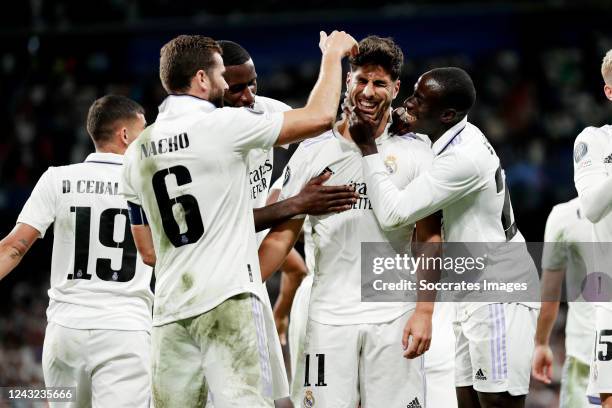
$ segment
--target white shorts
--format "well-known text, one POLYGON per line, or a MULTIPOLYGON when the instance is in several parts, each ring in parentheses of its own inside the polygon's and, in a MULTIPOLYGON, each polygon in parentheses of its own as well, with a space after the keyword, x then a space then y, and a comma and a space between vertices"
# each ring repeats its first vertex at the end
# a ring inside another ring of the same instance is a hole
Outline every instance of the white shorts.
POLYGON ((453 329, 453 324, 456 314, 455 304, 450 302, 440 302, 435 304, 434 313, 432 319, 433 326, 431 343, 430 348, 424 355, 424 362, 426 377, 426 399, 427 407, 434 407, 455 408, 458 406, 455 387, 455 337, 453 329))
POLYGON ((507 392, 512 395, 524 395, 528 394, 535 333, 539 310, 517 303, 498 303, 494 304, 484 304, 470 315, 454 323, 456 339, 456 387, 472 386, 478 392, 492 393, 507 392))
POLYGON ((43 349, 42 364, 46 387, 76 387, 76 401, 72 403, 48 403, 52 407, 56 406, 67 407, 149 407, 151 398, 150 387, 150 334, 145 331, 97 330, 73 329, 49 322, 46 329, 43 349))
POLYGON ((424 360, 422 356, 411 360, 404 358, 401 340, 405 324, 412 312, 408 312, 389 323, 348 325, 326 325, 309 320, 305 345, 305 369, 301 407, 306 408, 355 408, 359 402, 362 407, 416 407, 423 408, 425 404, 425 383, 424 360))
POLYGON ((308 317, 308 313, 310 296, 313 280, 313 275, 311 274, 304 278, 296 292, 291 309, 290 316, 290 322, 288 332, 288 340, 290 353, 291 373, 291 398, 292 402, 296 408, 300 408, 303 395, 304 373, 304 347, 308 317))
POLYGON ((204 406, 207 400, 208 390, 215 408, 244 407, 262 408, 274 406, 272 396, 272 378, 264 318, 263 305, 259 298, 249 293, 242 293, 226 300, 214 308, 200 315, 153 328, 152 339, 152 385, 155 408, 188 407, 204 406))
POLYGON ((588 408, 592 405, 587 395, 587 387, 589 379, 589 365, 579 360, 572 356, 566 356, 563 366, 561 384, 559 408, 588 408))
POLYGON ((594 354, 590 369, 590 375, 588 389, 588 395, 599 396, 599 394, 612 394, 612 311, 608 309, 596 305, 595 309, 596 313, 596 343, 594 349, 594 354))

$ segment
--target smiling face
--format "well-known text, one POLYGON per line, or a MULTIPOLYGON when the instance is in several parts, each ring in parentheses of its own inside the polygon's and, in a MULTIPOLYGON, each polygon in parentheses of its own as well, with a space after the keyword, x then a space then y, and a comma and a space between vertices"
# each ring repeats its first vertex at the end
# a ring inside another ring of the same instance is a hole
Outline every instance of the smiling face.
POLYGON ((347 79, 347 95, 349 105, 359 110, 366 115, 373 118, 384 115, 382 122, 386 124, 389 113, 389 108, 393 99, 397 96, 401 82, 398 80, 393 81, 389 73, 379 65, 370 64, 355 68, 349 75, 347 79))
POLYGON ((224 99, 227 106, 236 107, 253 107, 257 90, 257 75, 253 61, 250 59, 243 64, 227 66, 224 75, 225 79, 228 84, 228 88, 225 93, 224 99))
POLYGON ((405 110, 405 114, 402 118, 410 125, 410 131, 430 135, 434 135, 441 126, 441 116, 444 111, 442 100, 442 94, 443 88, 440 83, 426 73, 420 77, 415 85, 413 94, 404 101, 403 106, 405 110))

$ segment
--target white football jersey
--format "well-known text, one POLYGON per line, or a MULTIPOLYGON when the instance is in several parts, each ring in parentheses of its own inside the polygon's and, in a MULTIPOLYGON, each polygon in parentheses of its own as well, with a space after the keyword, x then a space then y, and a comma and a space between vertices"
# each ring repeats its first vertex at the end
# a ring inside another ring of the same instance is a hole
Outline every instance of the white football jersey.
MULTIPOLYGON (((587 127, 579 134, 575 141, 573 158, 574 168, 574 179, 575 185, 585 217, 598 221, 592 225, 592 241, 604 243, 600 246, 594 246, 594 252, 593 259, 595 263, 594 268, 599 271, 605 271, 608 276, 612 276, 610 268, 612 264, 610 246, 612 242, 612 179, 610 175, 612 171, 612 125, 606 125, 599 128, 593 127, 587 127)), ((612 302, 601 302, 597 304, 612 311, 612 302)))
MULTIPOLYGON (((496 243, 511 242, 524 244, 505 247, 496 252, 495 267, 487 269, 491 275, 485 278, 498 281, 496 274, 502 273, 504 282, 527 282, 532 291, 539 288, 538 277, 534 262, 528 254, 524 239, 516 226, 504 175, 499 159, 491 145, 479 129, 467 121, 466 117, 442 135, 432 146, 434 157, 430 170, 422 174, 404 188, 399 188, 388 178, 383 156, 379 154, 364 156, 363 161, 365 178, 370 190, 374 211, 382 226, 390 228, 411 224, 439 210, 443 210, 443 229, 445 242, 469 242, 496 243)), ((483 293, 481 302, 464 302, 457 312, 467 315, 484 304, 495 303, 488 293, 483 293)), ((520 302, 532 307, 539 307, 539 302, 520 302)), ((474 292, 472 296, 480 298, 481 294, 474 292)))
POLYGON ((162 103, 156 122, 147 128, 127 150, 124 173, 124 195, 127 200, 141 206, 146 213, 152 233, 157 258, 156 267, 156 287, 153 324, 160 325, 198 315, 211 309, 230 297, 240 293, 249 292, 258 295, 262 284, 258 260, 248 176, 248 152, 253 148, 270 149, 277 140, 283 121, 282 113, 266 113, 243 108, 217 108, 208 101, 188 95, 171 95, 162 103))
MULTIPOLYGON (((249 180, 250 192, 253 208, 260 208, 265 206, 270 188, 273 165, 273 148, 268 149, 253 149, 249 151, 248 156, 249 180)), ((256 111, 269 113, 280 112, 284 112, 292 109, 290 106, 277 100, 261 96, 256 96, 253 109, 256 111)), ((269 230, 264 230, 256 233, 258 246, 263 240, 269 230)))
POLYGON ((581 213, 578 197, 565 203, 559 204, 553 207, 546 224, 544 249, 542 257, 542 268, 552 270, 565 269, 566 288, 569 300, 576 300, 568 302, 569 310, 566 325, 566 354, 575 357, 586 364, 590 364, 593 344, 595 343, 595 326, 593 317, 595 313, 593 305, 585 301, 582 295, 582 288, 587 272, 586 264, 592 247, 592 225, 581 213))
MULTIPOLYGON (((361 242, 406 242, 405 250, 409 250, 414 225, 408 225, 385 233, 378 224, 371 207, 369 195, 371 185, 363 180, 361 154, 357 146, 334 129, 316 138, 302 142, 292 157, 285 170, 284 183, 280 200, 296 195, 310 179, 328 171, 333 172, 326 185, 353 185, 360 196, 350 211, 319 216, 308 216, 312 229, 313 254, 310 258, 314 259, 314 280, 312 289, 309 316, 319 323, 334 325, 387 322, 393 320, 414 307, 414 303, 404 302, 361 302, 361 242)), ((386 159, 393 182, 402 187, 431 164, 432 154, 426 143, 414 135, 390 137, 386 132, 377 139, 378 147, 386 159)))
POLYGON ((150 289, 151 268, 143 264, 137 252, 130 230, 126 201, 120 194, 123 156, 110 153, 93 153, 82 163, 58 167, 50 167, 41 177, 16 222, 27 224, 39 231, 42 238, 52 222, 54 235, 49 295, 50 300, 47 312, 48 321, 73 329, 150 330, 153 295, 150 289))

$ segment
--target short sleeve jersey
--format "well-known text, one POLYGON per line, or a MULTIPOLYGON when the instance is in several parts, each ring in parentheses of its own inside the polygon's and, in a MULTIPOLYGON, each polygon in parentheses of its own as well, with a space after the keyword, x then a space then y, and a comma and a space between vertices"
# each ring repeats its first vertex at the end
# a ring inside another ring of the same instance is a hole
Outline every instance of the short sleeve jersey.
POLYGON ((582 295, 582 289, 587 273, 587 267, 588 259, 591 255, 592 243, 592 225, 581 213, 578 197, 568 202, 556 205, 552 210, 546 223, 544 251, 542 257, 542 268, 551 270, 565 269, 566 288, 569 300, 576 300, 568 302, 569 310, 566 325, 566 353, 577 358, 587 364, 591 362, 592 345, 595 341, 594 334, 594 309, 592 304, 585 301, 582 295))
POLYGON ((261 285, 248 176, 248 152, 253 149, 270 149, 278 138, 283 121, 283 113, 271 113, 242 108, 217 108, 208 101, 187 95, 171 95, 162 103, 156 122, 147 128, 126 152, 124 196, 129 201, 142 206, 148 218, 157 257, 156 270, 156 287, 153 325, 160 325, 201 314, 213 308, 230 297, 240 293, 259 293, 261 285))
POLYGON ((78 329, 150 330, 153 295, 150 289, 151 268, 145 265, 137 254, 130 230, 126 202, 120 193, 123 156, 110 153, 93 153, 82 163, 58 167, 51 167, 42 175, 19 216, 16 222, 27 224, 39 231, 42 237, 52 223, 54 235, 49 294, 50 301, 47 311, 48 320, 66 327, 78 329))
MULTIPOLYGON (((353 185, 360 197, 350 210, 340 213, 317 216, 308 216, 311 225, 312 255, 307 254, 307 259, 313 259, 314 276, 309 313, 310 318, 320 323, 338 325, 385 322, 396 318, 415 306, 411 302, 361 302, 361 242, 382 242, 405 243, 408 251, 414 226, 409 225, 390 231, 382 231, 371 208, 369 192, 370 185, 365 182, 362 171, 361 154, 357 146, 334 129, 314 139, 302 142, 292 157, 285 170, 283 187, 280 200, 296 195, 310 179, 328 171, 333 172, 326 185, 353 185)), ((383 155, 391 180, 401 188, 430 165, 432 154, 426 143, 415 135, 389 136, 386 132, 377 139, 378 146, 383 155)))

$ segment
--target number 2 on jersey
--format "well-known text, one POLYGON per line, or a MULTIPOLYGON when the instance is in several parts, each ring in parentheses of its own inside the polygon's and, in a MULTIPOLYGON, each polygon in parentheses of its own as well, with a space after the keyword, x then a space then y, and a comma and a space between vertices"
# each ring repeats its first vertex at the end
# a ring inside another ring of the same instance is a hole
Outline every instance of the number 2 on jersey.
POLYGON ((197 200, 194 196, 187 194, 181 195, 174 198, 169 197, 166 181, 166 177, 173 174, 176 179, 177 186, 181 186, 192 182, 191 174, 187 168, 180 165, 157 171, 154 175, 152 181, 154 191, 159 210, 161 215, 163 228, 168 240, 176 247, 194 243, 200 239, 204 232, 204 228, 202 218, 197 200), (184 223, 186 228, 182 228, 175 219, 174 210, 178 204, 182 207, 182 211, 184 215, 184 223))
POLYGON ((504 189, 504 199, 501 217, 501 222, 506 236, 506 240, 509 241, 515 236, 518 230, 514 217, 509 191, 505 183, 505 179, 502 170, 501 166, 496 169, 495 178, 497 193, 499 193, 504 189))
MULTIPOLYGON (((123 249, 121 266, 117 271, 111 268, 111 259, 101 258, 96 259, 96 274, 101 280, 108 281, 126 282, 132 280, 135 274, 136 260, 136 248, 130 230, 130 226, 127 215, 127 210, 123 209, 110 208, 103 211, 100 216, 98 240, 101 244, 107 247, 123 249), (124 240, 119 242, 113 239, 116 215, 123 215, 125 220, 124 240)), ((75 213, 76 220, 75 225, 75 253, 73 273, 68 275, 68 279, 83 279, 90 280, 92 275, 88 273, 88 268, 90 249, 91 207, 70 207, 70 211, 75 213)))

